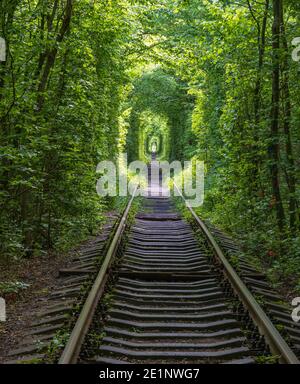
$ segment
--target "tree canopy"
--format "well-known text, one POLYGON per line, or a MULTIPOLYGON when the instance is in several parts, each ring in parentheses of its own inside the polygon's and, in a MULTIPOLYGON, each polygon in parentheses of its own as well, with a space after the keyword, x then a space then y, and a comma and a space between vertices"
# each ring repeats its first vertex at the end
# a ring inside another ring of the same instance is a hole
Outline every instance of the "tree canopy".
POLYGON ((271 277, 288 276, 291 270, 300 272, 300 234, 299 179, 300 121, 299 62, 293 60, 293 38, 300 36, 299 12, 300 4, 291 0, 135 0, 81 1, 67 0, 2 0, 0 4, 0 36, 6 40, 7 59, 0 63, 0 142, 1 146, 0 235, 0 252, 2 256, 18 258, 53 249, 61 249, 83 238, 98 226, 104 211, 110 208, 110 201, 98 197, 95 190, 97 162, 104 159, 115 159, 119 153, 126 150, 131 159, 147 158, 150 143, 157 142, 161 158, 181 161, 195 158, 206 161, 205 203, 200 213, 245 241, 245 248, 249 255, 260 256, 260 261, 269 267, 271 277))

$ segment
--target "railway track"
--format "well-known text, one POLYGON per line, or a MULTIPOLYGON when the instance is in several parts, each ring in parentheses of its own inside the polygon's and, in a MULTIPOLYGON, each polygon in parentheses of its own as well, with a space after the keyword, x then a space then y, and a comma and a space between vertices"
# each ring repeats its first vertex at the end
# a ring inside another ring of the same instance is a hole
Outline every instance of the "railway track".
POLYGON ((162 188, 151 182, 148 198, 144 198, 137 213, 133 208, 134 196, 129 202, 121 218, 112 216, 99 236, 79 252, 71 266, 61 269, 58 287, 52 292, 44 310, 38 312, 19 348, 9 353, 10 363, 21 362, 56 362, 60 364, 81 363, 115 364, 120 363, 213 363, 228 364, 278 363, 299 364, 300 350, 300 326, 291 320, 291 311, 284 305, 283 300, 270 286, 263 274, 255 269, 248 261, 240 257, 241 252, 233 240, 209 224, 202 221, 187 204, 190 220, 184 219, 172 199, 157 196, 162 188), (65 344, 63 350, 56 349, 57 344, 65 344), (233 270, 229 260, 235 261, 233 270))
MULTIPOLYGON (((288 345, 250 291, 231 266, 208 227, 197 216, 193 210, 189 207, 193 220, 192 225, 183 219, 171 199, 151 196, 143 199, 142 206, 130 228, 125 228, 133 200, 131 199, 120 221, 99 272, 83 306, 69 339, 59 359, 59 364, 80 363, 114 364, 119 363, 195 363, 202 364, 215 363, 226 364, 230 363, 249 364, 257 362, 276 362, 294 364, 299 364, 296 354, 299 350, 288 345)), ((230 242, 219 233, 218 238, 230 249, 230 242)), ((244 266, 251 280, 251 266, 244 262, 244 266)), ((152 190, 157 190, 158 186, 152 185, 152 190)), ((263 282, 258 278, 256 286, 263 282)))

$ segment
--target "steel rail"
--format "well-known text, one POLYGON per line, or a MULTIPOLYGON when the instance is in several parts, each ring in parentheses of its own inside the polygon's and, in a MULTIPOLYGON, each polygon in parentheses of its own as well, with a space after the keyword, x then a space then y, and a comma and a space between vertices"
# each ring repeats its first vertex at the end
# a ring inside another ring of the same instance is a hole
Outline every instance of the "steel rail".
POLYGON ((300 362, 297 357, 280 334, 262 308, 244 283, 230 264, 216 241, 204 222, 200 219, 191 206, 186 200, 174 180, 174 185, 180 195, 200 228, 206 237, 207 240, 213 249, 218 261, 222 264, 224 271, 234 290, 243 304, 249 312, 249 314, 256 325, 260 333, 264 338, 272 353, 273 354, 278 357, 280 363, 285 364, 300 364, 300 362))
POLYGON ((57 364, 74 364, 77 362, 82 344, 90 326, 94 314, 99 301, 103 294, 108 275, 108 272, 116 252, 121 240, 121 238, 125 228, 128 215, 137 190, 137 187, 136 187, 128 204, 121 218, 115 233, 111 242, 100 269, 81 311, 65 347, 57 364))

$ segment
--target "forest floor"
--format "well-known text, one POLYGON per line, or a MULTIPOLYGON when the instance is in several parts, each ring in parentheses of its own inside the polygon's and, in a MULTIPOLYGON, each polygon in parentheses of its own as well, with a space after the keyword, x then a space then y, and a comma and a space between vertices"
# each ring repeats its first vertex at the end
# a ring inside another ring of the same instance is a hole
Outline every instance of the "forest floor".
POLYGON ((6 303, 6 312, 7 321, 0 324, 0 363, 4 361, 9 350, 15 349, 20 341, 28 330, 30 324, 34 319, 36 312, 43 308, 48 298, 49 293, 58 286, 58 274, 60 269, 67 266, 74 255, 71 251, 66 254, 55 254, 49 253, 43 256, 28 259, 13 263, 9 265, 4 264, 0 265, 0 281, 18 281, 29 285, 27 288, 17 293, 10 293, 5 295, 6 303))
POLYGON ((65 253, 54 253, 50 252, 41 256, 20 260, 12 263, 0 262, 0 282, 21 282, 26 288, 21 290, 16 293, 13 292, 3 295, 6 301, 6 314, 7 322, 0 322, 0 364, 6 362, 8 351, 16 349, 19 343, 25 336, 32 321, 36 319, 36 313, 42 310, 46 306, 50 293, 60 286, 58 277, 60 269, 70 266, 75 254, 95 240, 96 235, 91 237, 76 247, 65 253))

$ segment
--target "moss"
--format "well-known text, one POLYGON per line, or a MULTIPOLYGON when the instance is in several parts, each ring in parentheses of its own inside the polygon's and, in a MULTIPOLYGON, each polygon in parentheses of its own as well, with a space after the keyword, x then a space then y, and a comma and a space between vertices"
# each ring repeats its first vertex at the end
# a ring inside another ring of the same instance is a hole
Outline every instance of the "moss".
POLYGON ((277 364, 279 359, 279 356, 273 355, 262 355, 260 356, 256 356, 255 359, 256 363, 259 364, 277 364))

